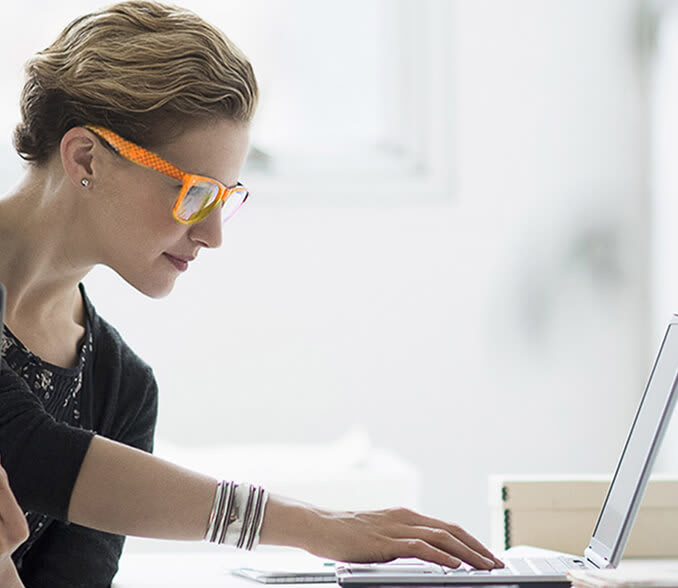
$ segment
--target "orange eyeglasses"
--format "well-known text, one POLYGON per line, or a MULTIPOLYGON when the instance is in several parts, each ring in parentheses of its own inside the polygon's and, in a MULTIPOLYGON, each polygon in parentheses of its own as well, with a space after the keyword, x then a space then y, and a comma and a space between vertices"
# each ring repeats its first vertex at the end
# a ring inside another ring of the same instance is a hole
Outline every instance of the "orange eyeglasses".
POLYGON ((157 171, 182 182, 182 186, 173 208, 173 216, 178 223, 189 225, 202 221, 216 207, 222 204, 222 221, 225 222, 237 212, 249 196, 248 190, 240 183, 233 187, 228 188, 215 179, 195 174, 191 174, 183 171, 154 153, 121 137, 115 133, 101 126, 86 124, 85 127, 109 144, 122 157, 140 165, 157 171))

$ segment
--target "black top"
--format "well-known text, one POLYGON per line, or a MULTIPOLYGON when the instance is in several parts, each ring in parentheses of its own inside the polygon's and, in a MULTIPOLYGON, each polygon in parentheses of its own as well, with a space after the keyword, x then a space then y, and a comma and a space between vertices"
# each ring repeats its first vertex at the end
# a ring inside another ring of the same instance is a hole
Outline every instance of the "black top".
POLYGON ((86 333, 81 344, 79 365, 69 370, 47 363, 32 353, 5 327, 4 356, 0 373, 0 455, 16 497, 28 520, 31 537, 12 555, 26 588, 48 586, 52 588, 97 587, 109 586, 117 568, 125 537, 96 531, 65 522, 72 490, 92 437, 96 434, 148 451, 152 450, 157 411, 157 385, 151 369, 125 344, 118 332, 98 315, 81 287, 87 315, 86 333))

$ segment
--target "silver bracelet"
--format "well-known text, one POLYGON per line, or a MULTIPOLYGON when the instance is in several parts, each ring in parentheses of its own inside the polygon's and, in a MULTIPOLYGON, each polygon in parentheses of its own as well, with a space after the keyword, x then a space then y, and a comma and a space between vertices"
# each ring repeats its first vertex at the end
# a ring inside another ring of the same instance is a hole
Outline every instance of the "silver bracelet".
POLYGON ((258 545, 262 523, 268 498, 268 492, 262 488, 252 485, 236 484, 232 482, 220 481, 217 486, 214 501, 208 522, 205 540, 220 544, 229 544, 241 549, 252 550, 258 545))
POLYGON ((233 502, 233 496, 235 489, 237 486, 231 482, 227 483, 222 481, 225 487, 221 501, 218 508, 216 525, 211 542, 224 543, 224 539, 228 525, 231 509, 233 502))
POLYGON ((249 528, 250 529, 248 538, 244 547, 247 550, 253 550, 259 545, 261 527, 263 522, 264 512, 267 504, 269 493, 260 487, 257 490, 257 498, 252 523, 249 528))
POLYGON ((222 499, 225 484, 224 481, 220 481, 217 485, 215 496, 208 523, 207 531, 204 540, 213 541, 214 539, 217 521, 217 514, 219 510, 219 506, 222 499))

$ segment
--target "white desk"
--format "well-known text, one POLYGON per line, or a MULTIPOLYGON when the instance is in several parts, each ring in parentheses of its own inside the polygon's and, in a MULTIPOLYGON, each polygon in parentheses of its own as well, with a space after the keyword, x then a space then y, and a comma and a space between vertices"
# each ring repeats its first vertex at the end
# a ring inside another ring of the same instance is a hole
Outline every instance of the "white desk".
MULTIPOLYGON (((236 588, 254 588, 265 585, 231 575, 229 570, 239 567, 279 567, 283 569, 293 567, 305 568, 322 566, 323 560, 314 557, 298 550, 278 548, 261 547, 255 552, 251 553, 225 548, 217 552, 184 551, 157 553, 126 553, 121 560, 120 569, 112 584, 112 588, 144 588, 148 587, 185 588, 222 587, 226 586, 236 588)), ((323 584, 295 584, 300 588, 311 586, 317 587, 323 584)))
MULTIPOLYGON (((120 571, 112 584, 112 588, 145 588, 149 587, 182 588, 224 587, 237 588, 254 588, 265 585, 231 575, 229 570, 239 567, 279 567, 284 569, 297 566, 301 568, 322 565, 322 560, 297 550, 263 547, 253 553, 241 552, 222 547, 223 552, 195 552, 183 551, 171 553, 134 553, 126 554, 121 561, 120 571)), ((678 572, 678 560, 652 560, 652 565, 678 572)), ((647 564, 649 560, 625 560, 620 567, 632 567, 647 564)), ((299 588, 319 587, 323 584, 294 584, 299 588)))

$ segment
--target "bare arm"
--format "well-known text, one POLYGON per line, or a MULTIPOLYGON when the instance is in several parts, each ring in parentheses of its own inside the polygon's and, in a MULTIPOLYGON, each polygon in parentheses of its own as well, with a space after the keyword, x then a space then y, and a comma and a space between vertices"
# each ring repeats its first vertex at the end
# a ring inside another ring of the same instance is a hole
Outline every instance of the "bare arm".
POLYGON ((118 534, 178 540, 203 540, 206 530, 206 525, 216 489, 216 479, 186 469, 147 453, 100 436, 94 436, 84 460, 72 493, 69 508, 69 521, 100 530, 118 534))
MULTIPOLYGON (((180 467, 146 453, 97 436, 92 441, 83 463, 72 494, 69 510, 69 521, 113 533, 180 540, 200 540, 204 538, 217 483, 215 479, 180 467)), ((416 557, 455 567, 463 560, 479 568, 488 568, 502 565, 486 548, 460 528, 404 509, 391 509, 369 512, 332 512, 276 496, 270 496, 261 531, 261 543, 299 547, 317 555, 343 561, 388 561, 397 557, 416 557)))

